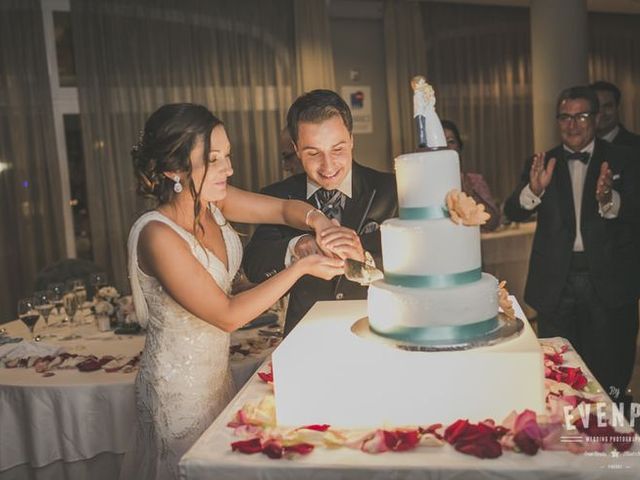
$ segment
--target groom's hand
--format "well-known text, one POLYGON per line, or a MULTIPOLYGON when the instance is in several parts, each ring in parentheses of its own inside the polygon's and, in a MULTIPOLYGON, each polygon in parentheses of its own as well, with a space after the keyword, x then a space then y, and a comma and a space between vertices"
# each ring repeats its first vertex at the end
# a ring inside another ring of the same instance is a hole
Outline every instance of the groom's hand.
POLYGON ((365 262, 365 254, 359 236, 353 229, 338 225, 336 221, 336 226, 322 231, 319 243, 320 247, 324 250, 328 250, 342 259, 350 258, 351 259, 365 262))

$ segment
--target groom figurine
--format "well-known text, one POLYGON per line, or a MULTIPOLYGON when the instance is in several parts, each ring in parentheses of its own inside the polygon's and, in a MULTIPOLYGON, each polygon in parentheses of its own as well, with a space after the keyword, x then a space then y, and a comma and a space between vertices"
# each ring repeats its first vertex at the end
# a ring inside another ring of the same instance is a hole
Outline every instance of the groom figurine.
MULTIPOLYGON (((354 162, 352 156, 353 145, 352 118, 349 107, 337 93, 329 90, 314 90, 299 97, 291 106, 287 115, 287 124, 294 148, 305 171, 264 188, 261 193, 280 198, 305 200, 339 223, 335 235, 341 239, 340 256, 381 266, 381 253, 380 224, 386 219, 397 216, 397 195, 394 175, 377 171, 354 162)), ((320 251, 314 237, 306 232, 279 225, 259 225, 245 251, 243 264, 246 275, 253 282, 258 283, 275 274, 297 259, 320 251)), ((317 300, 366 299, 368 289, 341 276, 328 281, 305 275, 291 289, 285 325, 286 336, 317 300)))

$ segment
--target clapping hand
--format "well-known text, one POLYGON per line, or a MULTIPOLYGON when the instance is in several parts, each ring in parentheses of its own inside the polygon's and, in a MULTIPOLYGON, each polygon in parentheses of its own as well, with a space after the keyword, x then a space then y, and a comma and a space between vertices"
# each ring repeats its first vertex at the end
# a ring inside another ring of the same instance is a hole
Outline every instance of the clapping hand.
POLYGON ((534 154, 529 176, 529 187, 534 194, 539 197, 544 191, 550 183, 552 178, 554 169, 556 164, 556 158, 551 158, 548 162, 545 168, 544 162, 545 158, 545 154, 543 151, 542 153, 534 154))
POLYGON ((600 169, 600 173, 597 181, 596 188, 596 198, 600 205, 604 205, 612 201, 612 191, 613 177, 611 169, 609 167, 608 162, 603 162, 600 169))

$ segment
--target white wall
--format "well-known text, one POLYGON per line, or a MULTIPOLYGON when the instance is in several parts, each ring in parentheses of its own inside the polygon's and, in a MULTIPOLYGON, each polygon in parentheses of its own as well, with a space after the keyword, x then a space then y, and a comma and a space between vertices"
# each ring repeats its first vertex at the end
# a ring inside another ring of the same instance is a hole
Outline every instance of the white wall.
POLYGON ((336 89, 339 94, 343 85, 355 85, 370 86, 372 101, 373 134, 354 134, 355 147, 354 158, 360 163, 382 171, 392 171, 393 164, 390 152, 385 67, 383 28, 382 19, 331 17, 331 30, 336 80, 336 89), (359 80, 351 80, 350 73, 353 69, 359 72, 359 80))

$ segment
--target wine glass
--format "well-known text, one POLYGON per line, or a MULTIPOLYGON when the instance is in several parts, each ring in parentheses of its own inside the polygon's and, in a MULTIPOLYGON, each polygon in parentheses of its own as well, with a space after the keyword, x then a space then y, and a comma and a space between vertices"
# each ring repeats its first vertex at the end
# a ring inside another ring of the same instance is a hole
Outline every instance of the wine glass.
POLYGON ((65 311, 70 323, 73 324, 74 322, 74 317, 77 312, 79 304, 79 300, 77 295, 72 292, 67 292, 63 297, 63 303, 65 311))
POLYGON ((64 283, 53 283, 48 285, 47 289, 51 294, 50 299, 57 311, 57 314, 60 315, 62 307, 63 307, 63 303, 62 299, 65 292, 65 287, 64 283))
POLYGON ((19 300, 18 305, 18 316, 21 321, 27 326, 31 335, 31 340, 35 339, 34 338, 34 329, 37 322, 40 316, 38 312, 35 308, 35 303, 33 298, 30 297, 19 300))
POLYGON ((53 293, 49 291, 44 290, 42 291, 38 291, 34 293, 34 304, 35 308, 42 316, 48 327, 48 322, 49 316, 54 307, 52 300, 53 293))
POLYGON ((85 283, 82 279, 72 279, 67 282, 67 290, 74 293, 77 297, 78 307, 81 309, 87 298, 87 293, 85 283))

